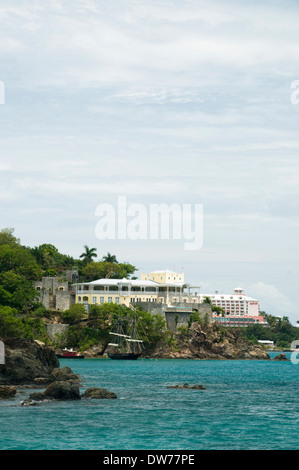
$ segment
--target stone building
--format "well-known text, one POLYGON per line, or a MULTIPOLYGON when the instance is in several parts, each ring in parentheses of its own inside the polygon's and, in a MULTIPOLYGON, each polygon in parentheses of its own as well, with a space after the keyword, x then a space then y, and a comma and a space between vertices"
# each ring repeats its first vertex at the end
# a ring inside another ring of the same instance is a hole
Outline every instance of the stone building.
POLYGON ((44 305, 46 309, 56 311, 63 311, 68 310, 73 303, 75 303, 75 295, 72 290, 68 281, 64 281, 57 277, 44 277, 39 281, 35 281, 34 285, 35 289, 39 292, 40 296, 40 302, 44 305))

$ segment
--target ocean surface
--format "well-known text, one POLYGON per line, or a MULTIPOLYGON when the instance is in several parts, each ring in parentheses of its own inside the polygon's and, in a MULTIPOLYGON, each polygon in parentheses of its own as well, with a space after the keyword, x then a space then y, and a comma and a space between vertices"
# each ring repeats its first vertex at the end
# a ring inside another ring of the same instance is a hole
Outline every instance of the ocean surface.
POLYGON ((13 399, 0 401, 0 450, 141 450, 145 449, 178 450, 299 450, 299 364, 276 361, 247 361, 163 360, 140 359, 136 361, 118 361, 106 359, 95 359, 73 360, 61 359, 59 365, 69 367, 82 378, 81 393, 86 387, 97 386, 115 392, 119 398, 107 400, 87 400, 46 402, 32 407, 18 405, 34 390, 27 389, 13 399), (167 386, 186 383, 204 385, 206 390, 171 389, 167 386))

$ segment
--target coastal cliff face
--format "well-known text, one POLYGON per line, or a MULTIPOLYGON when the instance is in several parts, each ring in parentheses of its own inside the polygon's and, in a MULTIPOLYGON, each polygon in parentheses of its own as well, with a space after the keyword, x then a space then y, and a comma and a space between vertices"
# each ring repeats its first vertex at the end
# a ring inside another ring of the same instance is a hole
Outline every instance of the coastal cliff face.
POLYGON ((13 385, 34 383, 38 379, 44 379, 53 380, 52 372, 55 368, 59 368, 59 362, 53 350, 47 347, 39 345, 36 341, 15 338, 5 339, 5 364, 0 364, 0 385, 13 385))
POLYGON ((220 329, 217 325, 213 324, 203 327, 198 323, 193 323, 188 331, 183 333, 176 333, 174 336, 174 344, 170 345, 163 345, 158 347, 151 355, 152 358, 195 359, 212 359, 216 360, 223 359, 257 359, 270 360, 268 353, 259 345, 253 344, 244 338, 239 330, 220 329))

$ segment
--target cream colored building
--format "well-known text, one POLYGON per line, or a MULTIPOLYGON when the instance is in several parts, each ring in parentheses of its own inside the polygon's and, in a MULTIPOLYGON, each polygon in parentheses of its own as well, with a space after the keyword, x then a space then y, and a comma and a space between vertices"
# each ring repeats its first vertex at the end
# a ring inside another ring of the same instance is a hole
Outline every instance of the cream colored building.
POLYGON ((144 280, 151 280, 160 283, 165 283, 163 284, 172 283, 184 283, 184 273, 179 274, 173 271, 167 270, 164 271, 162 270, 158 271, 155 271, 151 273, 147 274, 141 273, 141 279, 144 280))
POLYGON ((86 305, 109 303, 123 304, 127 306, 138 302, 159 302, 168 305, 184 302, 188 302, 199 303, 199 297, 195 294, 190 295, 190 286, 184 283, 184 275, 167 270, 165 271, 157 271, 147 274, 142 273, 140 280, 122 279, 101 279, 90 282, 74 284, 74 288, 76 293, 76 303, 82 303, 86 305))
POLYGON ((112 303, 121 304, 128 306, 142 302, 151 303, 161 303, 167 306, 177 306, 181 304, 192 304, 194 305, 203 303, 206 297, 210 297, 211 303, 222 308, 226 315, 243 316, 259 316, 259 301, 245 295, 242 289, 236 288, 232 294, 199 294, 200 286, 192 286, 184 282, 184 273, 178 273, 169 270, 153 271, 147 274, 141 273, 141 279, 134 280, 128 279, 101 279, 90 282, 73 284, 73 289, 75 292, 76 298, 75 302, 83 304, 86 306, 94 304, 112 303))

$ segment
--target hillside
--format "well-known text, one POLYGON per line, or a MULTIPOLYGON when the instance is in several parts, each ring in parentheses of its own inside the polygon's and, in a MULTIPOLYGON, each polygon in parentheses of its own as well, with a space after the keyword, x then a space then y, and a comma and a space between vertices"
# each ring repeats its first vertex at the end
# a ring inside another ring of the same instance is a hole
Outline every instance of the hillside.
POLYGON ((269 360, 270 358, 267 352, 260 345, 249 342, 242 334, 240 330, 224 329, 220 329, 217 325, 213 324, 202 326, 197 322, 191 325, 190 329, 178 333, 173 336, 173 340, 171 344, 165 343, 156 348, 150 357, 157 358, 188 359, 258 359, 269 360))

